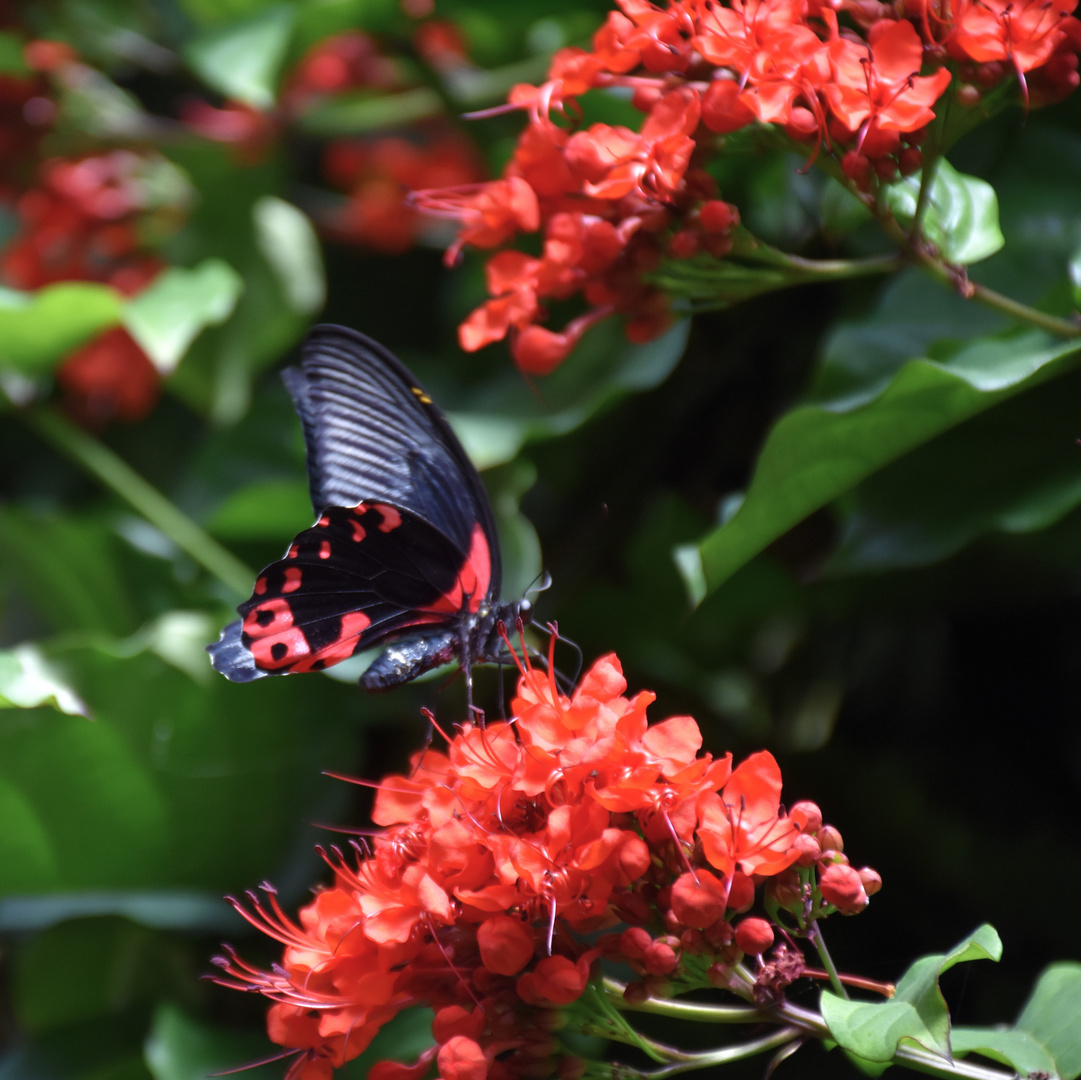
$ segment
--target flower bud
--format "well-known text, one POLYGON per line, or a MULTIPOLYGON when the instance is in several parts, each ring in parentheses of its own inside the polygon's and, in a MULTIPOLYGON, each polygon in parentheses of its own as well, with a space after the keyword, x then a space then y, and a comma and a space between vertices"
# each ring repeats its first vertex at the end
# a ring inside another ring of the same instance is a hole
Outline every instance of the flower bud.
POLYGON ((849 150, 842 159, 842 169, 847 177, 861 190, 868 190, 871 173, 871 166, 868 158, 856 150, 849 150))
POLYGON ((817 804, 808 800, 801 800, 792 806, 789 812, 789 819, 794 822, 804 835, 815 836, 822 827, 823 819, 821 811, 817 804))
POLYGON ((798 873, 790 869, 772 877, 766 885, 767 892, 780 907, 793 912, 797 911, 802 907, 804 899, 802 886, 798 873))
POLYGON ((573 1055, 564 1055, 559 1060, 556 1072, 557 1080, 580 1080, 586 1070, 586 1063, 583 1058, 573 1055))
POLYGON ((660 976, 665 976, 674 972, 679 963, 679 956, 671 946, 664 942, 656 941, 646 951, 643 961, 644 968, 649 975, 660 976))
POLYGON ((772 946, 774 941, 774 933, 771 925, 767 920, 756 917, 751 917, 742 920, 735 928, 735 938, 736 944, 744 953, 757 956, 762 954, 772 946))
POLYGON ((838 830, 831 825, 826 825, 817 833, 817 838, 823 854, 834 852, 843 852, 844 848, 843 840, 838 830))
POLYGON ((631 927, 621 935, 622 952, 625 959, 633 961, 642 959, 649 948, 653 943, 652 938, 646 929, 639 927, 631 927))
POLYGON ((488 1062, 483 1051, 476 1041, 465 1036, 454 1036, 439 1048, 437 1059, 439 1075, 443 1080, 485 1080, 488 1072, 488 1062))
POLYGON ((967 83, 960 86, 956 93, 956 99, 959 105, 963 108, 972 108, 979 104, 982 99, 982 95, 979 89, 970 83, 967 83))
POLYGON ((626 1001, 631 1004, 640 1004, 647 1000, 650 995, 645 983, 641 981, 634 981, 627 984, 622 995, 626 1001))
POLYGON ((684 229, 675 233, 668 242, 666 249, 668 255, 674 258, 690 258, 699 252, 700 244, 700 239, 697 233, 691 229, 684 229))
POLYGON ((736 207, 721 200, 714 199, 703 203, 699 210, 699 222, 704 230, 711 233, 726 233, 739 223, 739 212, 736 207))
POLYGON ((703 930, 715 923, 724 913, 727 892, 724 882, 708 871, 701 869, 681 875, 673 885, 671 892, 672 911, 683 926, 703 930))
POLYGON ((817 839, 813 836, 801 834, 794 839, 792 846, 800 853, 795 864, 802 867, 808 867, 814 864, 822 856, 821 848, 817 839))
POLYGON ((916 172, 922 167, 923 161, 923 156, 921 151, 917 147, 911 146, 904 149, 900 154, 898 158, 898 162, 901 174, 907 176, 916 172))
POLYGON ((833 905, 843 914, 855 914, 867 906, 868 898, 858 872, 851 867, 843 864, 832 864, 822 871, 819 883, 819 888, 824 900, 833 905))
POLYGON ((878 872, 869 867, 860 868, 858 873, 868 898, 877 893, 882 888, 882 879, 878 872))

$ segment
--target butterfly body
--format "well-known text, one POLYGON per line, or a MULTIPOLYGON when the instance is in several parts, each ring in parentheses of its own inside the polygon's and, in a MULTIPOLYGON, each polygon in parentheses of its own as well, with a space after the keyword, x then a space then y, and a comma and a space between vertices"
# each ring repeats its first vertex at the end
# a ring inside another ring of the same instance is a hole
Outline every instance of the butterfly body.
POLYGON ((443 663, 457 661, 467 673, 472 664, 498 658, 502 646, 497 626, 529 619, 529 601, 499 604, 500 554, 490 503, 477 473, 442 414, 404 366, 380 345, 347 328, 319 325, 305 339, 302 365, 282 373, 304 427, 315 524, 295 537, 284 557, 259 573, 251 598, 237 607, 241 620, 226 627, 220 641, 208 647, 215 669, 234 681, 248 681, 268 675, 321 670, 366 649, 395 642, 361 677, 366 689, 389 689, 443 663))

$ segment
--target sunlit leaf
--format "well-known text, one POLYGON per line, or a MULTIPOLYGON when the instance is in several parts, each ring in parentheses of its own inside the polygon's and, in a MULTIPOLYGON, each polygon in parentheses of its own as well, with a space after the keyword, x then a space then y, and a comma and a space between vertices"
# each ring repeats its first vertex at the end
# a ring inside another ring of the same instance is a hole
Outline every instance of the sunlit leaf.
POLYGON ((299 209, 282 199, 269 196, 256 202, 253 211, 258 247, 279 278, 285 298, 297 312, 310 315, 321 308, 325 299, 325 284, 319 240, 309 219, 299 209))
POLYGON ((1077 354, 1076 342, 1054 342, 1041 333, 1032 332, 1003 338, 976 340, 941 361, 914 359, 905 364, 880 394, 866 403, 808 404, 791 409, 773 428, 762 450, 746 498, 731 520, 708 535, 700 544, 701 564, 709 592, 717 588, 747 561, 797 523, 891 461, 981 411, 1062 369, 1060 362, 1077 354))
MULTIPOLYGON (((1005 242, 998 220, 998 201, 994 189, 986 181, 959 173, 944 159, 939 159, 922 225, 924 234, 934 242, 947 260, 960 264, 971 264, 986 258, 1002 248, 1005 242)), ((887 201, 898 220, 904 225, 910 224, 915 216, 922 174, 913 174, 886 188, 887 201)))
POLYGON ((251 17, 206 31, 187 46, 186 56, 196 73, 211 87, 229 98, 233 98, 260 109, 266 109, 274 104, 277 79, 288 49, 294 22, 294 12, 290 5, 276 4, 259 11, 251 17))
POLYGON ((886 1062, 892 1059, 902 1042, 914 1043, 945 1058, 950 1056, 950 1016, 938 983, 940 976, 956 964, 978 959, 998 960, 1001 955, 1001 943, 994 929, 986 925, 977 929, 948 953, 924 957, 914 963, 897 984, 895 996, 889 1000, 870 1003, 843 999, 828 991, 823 991, 821 997, 822 1014, 832 1036, 840 1046, 861 1058, 874 1062, 886 1062))
POLYGON ((223 322, 231 314, 243 286, 241 278, 229 265, 218 259, 209 259, 192 269, 174 267, 162 274, 152 285, 126 304, 123 316, 125 326, 163 374, 169 374, 181 360, 195 337, 207 326, 223 322))
POLYGON ((108 286, 86 282, 66 282, 45 287, 35 292, 21 292, 0 288, 0 367, 9 366, 26 373, 48 370, 73 350, 97 334, 120 321, 122 310, 122 299, 116 291, 108 286))
POLYGON ((1050 966, 1042 974, 1016 1023, 1017 1030, 1029 1034, 1049 1051, 1053 1057, 1063 1080, 1073 1080, 1081 1074, 1081 1025, 1077 1022, 1081 1014, 1081 964, 1074 962, 1062 962, 1050 966))
POLYGON ((89 716, 87 707, 47 662, 35 646, 23 645, 11 650, 0 650, 0 708, 32 708, 41 705, 49 705, 61 712, 71 715, 89 716))

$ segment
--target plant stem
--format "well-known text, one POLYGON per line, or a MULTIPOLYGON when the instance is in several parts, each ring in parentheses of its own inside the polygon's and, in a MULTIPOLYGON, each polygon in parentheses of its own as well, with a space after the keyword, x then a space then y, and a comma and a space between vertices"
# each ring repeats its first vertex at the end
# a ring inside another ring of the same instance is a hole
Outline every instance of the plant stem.
POLYGON ((248 568, 138 474, 107 446, 47 407, 36 407, 21 414, 30 427, 70 459, 121 498, 236 595, 243 596, 249 593, 254 576, 248 568))
POLYGON ((733 1046, 723 1047, 716 1050, 701 1053, 682 1055, 680 1059, 663 1068, 646 1073, 637 1071, 633 1074, 623 1068, 618 1071, 623 1075, 635 1075, 645 1080, 658 1080, 684 1072, 729 1063, 747 1058, 789 1043, 799 1037, 800 1031, 795 1027, 784 1027, 777 1031, 763 1037, 733 1046))
POLYGON ((830 984, 834 992, 840 997, 847 1000, 849 995, 838 974, 822 934, 820 924, 816 922, 808 932, 808 939, 811 940, 818 954, 829 977, 830 984))
POLYGON ((616 1007, 622 1011, 646 1012, 691 1021, 714 1023, 751 1023, 763 1020, 763 1012, 755 1006, 735 1006, 715 1005, 664 998, 650 998, 638 1003, 627 1002, 622 996, 626 985, 606 976, 603 981, 604 990, 610 999, 616 999, 616 1007))

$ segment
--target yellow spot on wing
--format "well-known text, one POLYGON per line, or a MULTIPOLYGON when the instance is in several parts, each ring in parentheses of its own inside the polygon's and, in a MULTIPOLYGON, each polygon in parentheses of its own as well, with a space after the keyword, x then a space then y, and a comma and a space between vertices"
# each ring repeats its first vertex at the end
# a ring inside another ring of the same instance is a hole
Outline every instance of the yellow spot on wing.
POLYGON ((411 391, 423 405, 428 405, 432 404, 432 399, 418 387, 412 387, 411 391))

